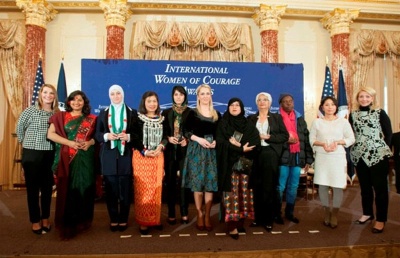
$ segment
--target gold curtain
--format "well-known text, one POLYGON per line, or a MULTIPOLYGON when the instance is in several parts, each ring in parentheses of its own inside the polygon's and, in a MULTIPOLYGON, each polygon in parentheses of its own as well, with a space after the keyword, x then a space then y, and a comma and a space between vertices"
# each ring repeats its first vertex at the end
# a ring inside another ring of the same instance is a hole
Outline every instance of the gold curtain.
POLYGON ((373 88, 377 91, 377 99, 383 109, 383 104, 387 104, 387 111, 391 119, 393 131, 398 131, 400 128, 400 104, 396 96, 400 96, 400 31, 387 31, 365 30, 361 30, 352 34, 350 39, 352 47, 351 48, 353 70, 353 90, 354 94, 363 86, 369 86, 373 88), (386 94, 388 103, 384 103, 384 95, 385 97, 384 86, 386 78, 387 90, 386 94))
POLYGON ((0 20, 0 109, 0 113, 3 114, 0 118, 0 171, 0 183, 5 189, 12 188, 14 183, 20 183, 23 179, 20 164, 14 162, 14 158, 19 158, 17 138, 11 136, 15 131, 16 122, 22 110, 23 92, 23 76, 25 41, 26 32, 25 27, 25 20, 0 20))
POLYGON ((145 21, 139 21, 134 24, 130 46, 130 59, 158 60, 180 60, 203 61, 221 61, 244 62, 250 62, 254 61, 254 54, 250 28, 247 24, 221 23, 211 23, 177 22, 155 21, 151 22, 145 21))

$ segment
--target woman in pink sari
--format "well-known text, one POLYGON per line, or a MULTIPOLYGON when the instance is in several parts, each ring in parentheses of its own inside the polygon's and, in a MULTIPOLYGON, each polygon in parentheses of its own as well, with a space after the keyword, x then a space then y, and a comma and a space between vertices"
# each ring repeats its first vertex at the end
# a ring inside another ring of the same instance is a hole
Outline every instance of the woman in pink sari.
POLYGON ((90 114, 90 109, 89 101, 84 92, 78 90, 71 93, 68 97, 66 103, 66 111, 57 113, 51 117, 49 121, 50 125, 48 131, 47 138, 56 143, 56 153, 53 168, 57 177, 57 192, 55 222, 56 228, 60 230, 62 239, 68 239, 74 236, 80 231, 88 229, 91 225, 94 210, 95 190, 95 150, 94 146, 95 142, 93 138, 95 129, 96 117, 90 114))

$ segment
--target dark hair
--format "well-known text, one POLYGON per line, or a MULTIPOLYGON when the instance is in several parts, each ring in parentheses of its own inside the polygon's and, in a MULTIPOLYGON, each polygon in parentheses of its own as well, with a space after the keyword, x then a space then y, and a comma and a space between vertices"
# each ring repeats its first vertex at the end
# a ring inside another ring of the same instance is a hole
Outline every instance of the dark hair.
POLYGON ((324 97, 321 101, 319 107, 320 110, 322 110, 322 107, 327 100, 332 100, 332 101, 336 107, 336 110, 334 114, 335 116, 338 112, 338 103, 337 99, 332 96, 326 96, 328 97, 324 97))
POLYGON ((90 114, 91 110, 90 102, 86 95, 83 91, 77 90, 70 93, 70 94, 67 98, 67 100, 65 104, 65 109, 67 112, 71 112, 72 111, 72 107, 70 105, 70 101, 72 101, 76 96, 80 95, 84 101, 84 105, 82 109, 82 112, 85 116, 90 114))
POLYGON ((157 100, 158 104, 158 106, 155 112, 156 114, 160 114, 161 109, 160 108, 159 99, 157 93, 153 91, 148 91, 144 93, 142 97, 139 105, 139 109, 138 111, 143 114, 147 114, 147 111, 145 105, 145 101, 148 97, 155 96, 157 100))
POLYGON ((185 97, 184 101, 183 101, 182 105, 186 105, 188 104, 187 93, 184 87, 180 85, 177 85, 173 87, 172 92, 172 100, 174 104, 175 104, 173 96, 174 96, 175 91, 177 91, 184 95, 185 97))

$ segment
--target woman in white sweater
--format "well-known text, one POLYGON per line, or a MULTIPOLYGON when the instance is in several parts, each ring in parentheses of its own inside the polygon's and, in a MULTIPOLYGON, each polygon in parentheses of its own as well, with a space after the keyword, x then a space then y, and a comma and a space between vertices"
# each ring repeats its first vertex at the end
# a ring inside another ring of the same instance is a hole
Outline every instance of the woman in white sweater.
POLYGON ((345 148, 351 146, 355 141, 354 133, 347 119, 337 117, 338 107, 337 100, 333 97, 328 96, 321 100, 320 108, 324 113, 324 117, 316 119, 313 123, 310 132, 310 143, 313 147, 315 154, 315 168, 314 183, 319 185, 319 196, 325 212, 324 225, 329 226, 332 228, 337 228, 337 214, 341 205, 343 197, 343 190, 347 184, 347 164, 345 148), (332 210, 330 207, 329 192, 329 188, 332 188, 333 193, 332 210))

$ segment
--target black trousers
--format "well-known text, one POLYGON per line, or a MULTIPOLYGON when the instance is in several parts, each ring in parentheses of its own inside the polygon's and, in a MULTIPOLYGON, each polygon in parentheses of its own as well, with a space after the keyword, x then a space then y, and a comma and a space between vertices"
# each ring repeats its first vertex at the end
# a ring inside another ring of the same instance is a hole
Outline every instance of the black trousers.
POLYGON ((53 173, 51 168, 54 160, 54 151, 28 149, 24 148, 22 156, 22 166, 24 170, 25 179, 27 194, 27 198, 30 222, 33 223, 37 223, 41 221, 41 219, 48 219, 50 216, 50 212, 52 189, 54 182, 53 173), (39 198, 40 200, 40 206, 39 203, 39 198))
POLYGON ((388 204, 388 200, 389 196, 388 191, 388 182, 389 162, 390 161, 386 158, 377 164, 371 167, 368 167, 363 160, 359 161, 356 167, 361 191, 363 215, 367 215, 374 216, 373 207, 374 198, 375 198, 376 214, 376 220, 382 222, 387 222, 388 204))
POLYGON ((256 160, 257 167, 251 176, 255 178, 252 179, 254 194, 254 201, 255 223, 262 225, 272 225, 275 217, 280 214, 280 208, 279 193, 277 188, 279 177, 279 157, 273 149, 267 146, 268 147, 263 147, 256 160))
POLYGON ((110 219, 110 223, 127 223, 128 219, 133 195, 132 184, 132 175, 106 175, 108 176, 103 176, 106 196, 106 200, 108 212, 110 219))
POLYGON ((178 196, 179 196, 180 213, 181 217, 188 215, 188 197, 190 193, 190 189, 181 187, 182 180, 182 176, 178 177, 177 172, 178 170, 182 171, 183 163, 183 159, 181 160, 171 160, 166 164, 165 169, 165 174, 166 172, 165 178, 167 199, 168 209, 168 218, 175 218, 176 214, 175 210, 175 206, 177 202, 178 196), (179 195, 177 192, 178 189, 179 195), (179 183, 178 181, 179 178, 179 183))

